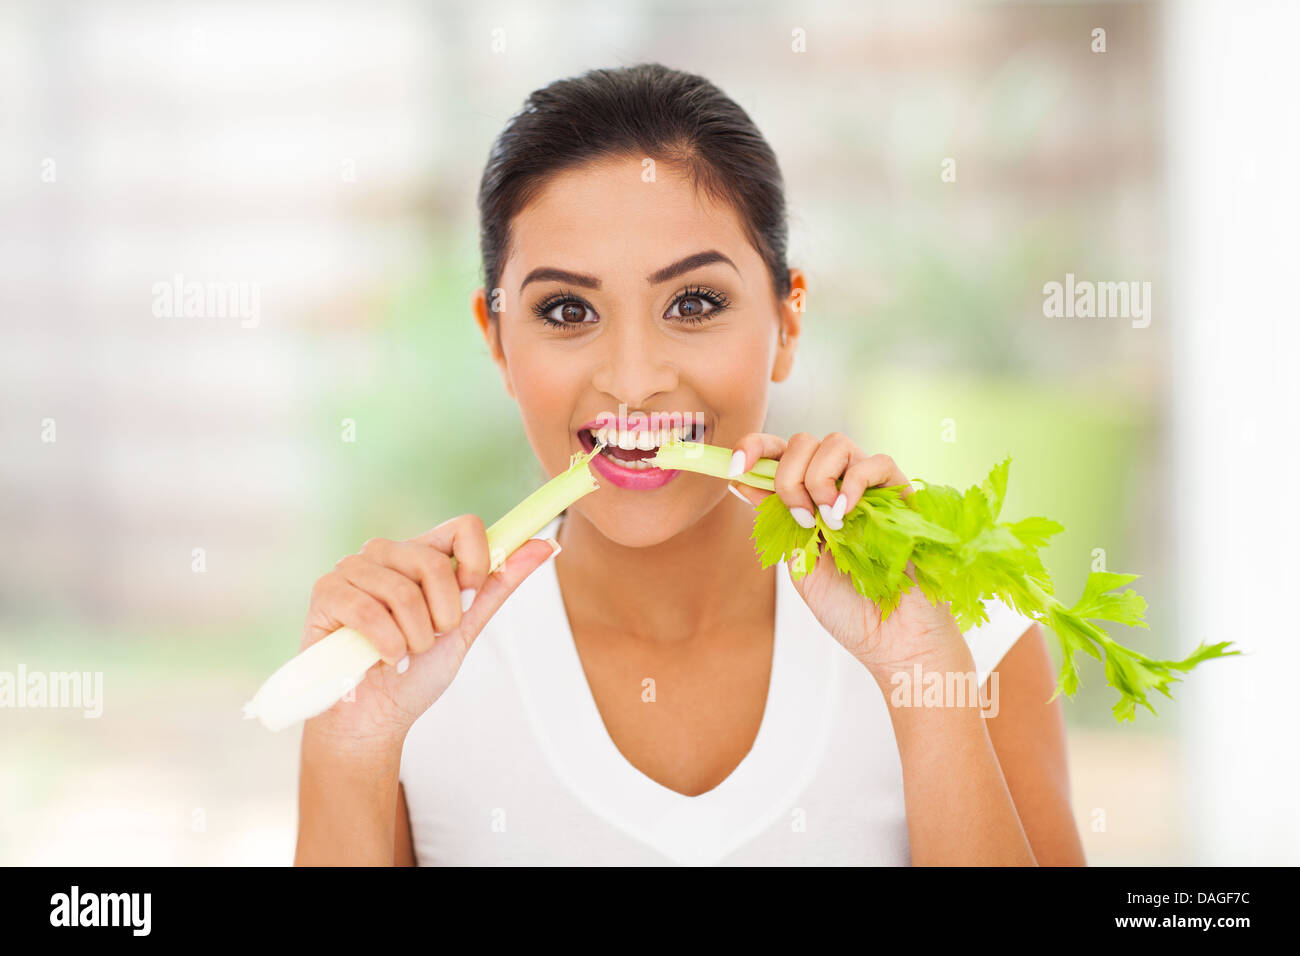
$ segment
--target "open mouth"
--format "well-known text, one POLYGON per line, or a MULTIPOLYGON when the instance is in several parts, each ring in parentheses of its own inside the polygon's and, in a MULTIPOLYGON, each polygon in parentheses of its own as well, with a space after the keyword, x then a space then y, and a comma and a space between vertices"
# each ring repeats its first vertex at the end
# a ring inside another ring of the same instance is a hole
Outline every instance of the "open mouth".
POLYGON ((707 427, 702 424, 653 430, 643 429, 635 431, 621 430, 615 427, 587 428, 579 430, 578 437, 584 451, 591 451, 601 440, 606 444, 600 455, 622 468, 634 471, 644 471, 657 470, 648 461, 655 456, 660 446, 671 441, 702 441, 707 427))

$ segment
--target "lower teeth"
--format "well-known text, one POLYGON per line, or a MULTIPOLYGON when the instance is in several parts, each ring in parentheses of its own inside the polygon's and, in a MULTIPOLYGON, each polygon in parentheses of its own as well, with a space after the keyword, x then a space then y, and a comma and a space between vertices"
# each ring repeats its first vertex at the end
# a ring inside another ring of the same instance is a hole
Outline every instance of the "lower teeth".
POLYGON ((626 460, 618 458, 607 451, 603 451, 601 454, 618 464, 621 467, 633 470, 646 470, 655 467, 649 463, 649 459, 639 460, 626 460))

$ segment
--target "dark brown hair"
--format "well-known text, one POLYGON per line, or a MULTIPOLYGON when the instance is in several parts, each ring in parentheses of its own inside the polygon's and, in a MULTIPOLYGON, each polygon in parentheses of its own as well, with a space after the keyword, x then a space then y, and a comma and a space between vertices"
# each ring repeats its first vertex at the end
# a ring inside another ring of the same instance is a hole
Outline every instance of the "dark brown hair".
POLYGON ((510 247, 512 218, 540 192, 551 175, 595 160, 625 156, 649 157, 686 170, 696 190, 702 189, 713 201, 729 203, 736 209, 748 239, 767 265, 776 298, 785 298, 791 290, 787 264, 787 227, 783 179, 774 153, 746 112, 707 79, 652 62, 621 68, 592 70, 580 76, 558 80, 532 93, 496 139, 482 177, 478 200, 485 291, 491 304, 510 247))

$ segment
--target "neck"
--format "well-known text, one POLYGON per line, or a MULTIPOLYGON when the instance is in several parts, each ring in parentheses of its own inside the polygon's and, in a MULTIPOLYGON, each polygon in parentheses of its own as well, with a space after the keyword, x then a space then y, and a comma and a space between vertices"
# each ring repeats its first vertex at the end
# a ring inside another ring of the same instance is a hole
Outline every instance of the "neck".
POLYGON ((769 617, 776 585, 775 568, 762 569, 750 539, 754 518, 753 509, 731 494, 690 527, 666 541, 650 547, 626 547, 610 540, 584 517, 570 508, 557 535, 564 551, 553 560, 572 625, 576 629, 615 630, 628 638, 660 644, 671 644, 733 631, 753 616, 769 617))

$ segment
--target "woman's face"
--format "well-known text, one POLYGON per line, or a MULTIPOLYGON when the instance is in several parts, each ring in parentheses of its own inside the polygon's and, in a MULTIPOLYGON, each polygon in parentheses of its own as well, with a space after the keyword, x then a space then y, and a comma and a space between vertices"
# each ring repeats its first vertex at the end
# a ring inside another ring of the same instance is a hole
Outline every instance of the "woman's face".
MULTIPOLYGON (((728 447, 746 433, 763 429, 770 383, 786 377, 798 337, 800 313, 791 304, 805 289, 802 274, 791 269, 792 300, 780 301, 774 295, 766 265, 745 237, 736 211, 698 194, 679 170, 659 162, 652 181, 644 181, 642 160, 634 157, 594 163, 556 175, 512 223, 512 249, 500 276, 495 333, 487 310, 494 304, 480 288, 473 307, 509 390, 518 403, 527 437, 549 475, 567 469, 572 455, 591 445, 593 421, 628 429, 646 425, 636 414, 663 416, 656 426, 683 423, 703 427, 699 440, 728 447), (705 252, 710 260, 671 268, 705 252), (782 322, 788 335, 785 347, 777 339, 782 322)), ((642 547, 665 541, 695 523, 727 494, 723 481, 682 471, 669 480, 602 460, 594 470, 601 488, 573 505, 610 539, 626 546, 642 547)))

